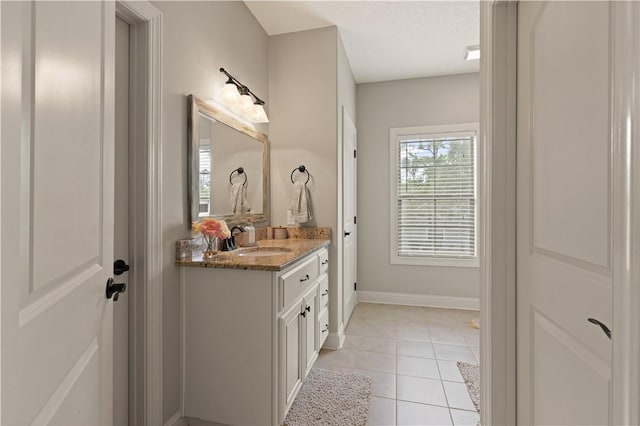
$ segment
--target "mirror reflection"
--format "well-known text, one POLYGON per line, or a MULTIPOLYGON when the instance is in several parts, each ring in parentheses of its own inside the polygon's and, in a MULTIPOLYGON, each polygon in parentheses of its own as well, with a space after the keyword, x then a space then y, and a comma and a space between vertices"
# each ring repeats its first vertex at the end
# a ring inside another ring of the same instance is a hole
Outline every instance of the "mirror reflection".
POLYGON ((189 144, 190 142, 190 201, 191 221, 210 216, 224 219, 231 222, 241 222, 249 220, 256 222, 266 222, 268 208, 267 175, 267 137, 238 122, 215 107, 190 96, 189 144))

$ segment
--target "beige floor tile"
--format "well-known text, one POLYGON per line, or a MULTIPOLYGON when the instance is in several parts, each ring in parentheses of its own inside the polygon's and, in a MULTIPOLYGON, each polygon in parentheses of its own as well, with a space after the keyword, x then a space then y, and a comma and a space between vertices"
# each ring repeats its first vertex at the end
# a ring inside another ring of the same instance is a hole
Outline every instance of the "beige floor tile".
POLYGON ((475 407, 469 395, 465 383, 446 382, 446 380, 443 384, 449 407, 452 408, 467 410, 475 410, 475 407))
POLYGON ((451 415, 455 426, 476 426, 480 420, 480 416, 478 412, 474 411, 470 411, 454 409, 450 409, 451 415))
POLYGON ((436 359, 441 360, 460 361, 472 363, 476 362, 475 358, 471 350, 466 346, 461 346, 441 344, 433 344, 435 353, 436 355, 436 359))
POLYGON ((368 376, 372 378, 372 396, 394 399, 396 398, 396 376, 395 374, 366 370, 353 370, 358 374, 368 376))
POLYGON ((476 359, 476 364, 478 364, 479 366, 480 360, 480 350, 478 346, 470 346, 470 348, 476 359))
POLYGON ((348 349, 341 349, 336 351, 330 350, 321 350, 319 357, 315 364, 318 367, 329 366, 344 367, 355 368, 356 356, 356 351, 348 349))
POLYGON ((358 351, 355 360, 355 367, 358 369, 383 372, 388 373, 396 373, 396 359, 395 355, 361 351, 358 351))
POLYGON ((397 339, 400 340, 418 341, 429 342, 431 338, 430 334, 427 327, 413 326, 398 326, 397 333, 397 339))
POLYGON ((465 382, 459 371, 456 361, 452 361, 438 360, 437 362, 442 380, 444 381, 465 382))
POLYGON ((399 425, 449 425, 453 424, 460 425, 476 425, 479 417, 471 401, 455 361, 478 363, 479 355, 479 330, 469 327, 467 320, 478 317, 479 312, 456 310, 361 303, 356 306, 346 331, 344 347, 338 351, 322 350, 315 367, 367 375, 372 378, 372 392, 368 425, 390 426, 399 425))
POLYGON ((466 346, 467 342, 462 334, 456 330, 444 333, 442 332, 430 332, 431 336, 431 341, 434 343, 448 344, 455 345, 459 345, 466 346))
POLYGON ((479 346, 479 334, 465 333, 464 336, 466 344, 471 347, 478 346, 479 346))
POLYGON ((358 349, 363 351, 392 354, 396 354, 396 340, 392 339, 378 338, 374 337, 362 336, 358 349))
POLYGON ((400 426, 418 425, 422 426, 439 425, 437 426, 452 425, 449 410, 443 407, 414 403, 402 401, 398 401, 397 406, 397 425, 400 426))
POLYGON ((350 323, 346 330, 345 329, 345 334, 350 335, 368 336, 372 337, 383 338, 395 339, 397 336, 396 328, 394 326, 390 326, 374 324, 350 323))
POLYGON ((435 353, 434 353, 432 344, 428 342, 410 341, 402 340, 397 340, 397 355, 411 356, 415 357, 430 358, 435 358, 435 353))
POLYGON ((397 374, 402 375, 426 378, 435 379, 441 379, 436 361, 435 359, 422 358, 402 356, 397 356, 397 374))
POLYGON ((369 412, 369 416, 367 424, 369 426, 396 426, 396 401, 393 399, 389 399, 372 396, 370 399, 369 412))
POLYGON ((346 349, 354 349, 354 350, 358 349, 363 338, 363 336, 353 335, 345 335, 345 339, 343 344, 343 348, 346 349))
POLYGON ((400 400, 447 407, 447 402, 442 383, 440 380, 422 378, 398 375, 397 378, 397 399, 400 400))

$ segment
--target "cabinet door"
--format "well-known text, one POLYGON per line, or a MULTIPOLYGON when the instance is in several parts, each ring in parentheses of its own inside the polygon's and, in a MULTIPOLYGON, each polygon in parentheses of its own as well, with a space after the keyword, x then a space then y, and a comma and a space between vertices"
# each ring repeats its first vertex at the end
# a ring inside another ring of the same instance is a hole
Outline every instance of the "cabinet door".
POLYGON ((303 342, 302 337, 303 326, 305 326, 304 318, 301 314, 301 306, 297 304, 285 314, 280 317, 279 322, 280 358, 279 362, 280 374, 280 382, 279 384, 281 397, 279 406, 280 410, 280 419, 282 422, 287 409, 293 401, 302 382, 302 369, 301 367, 303 342))
POLYGON ((317 327, 317 311, 317 288, 304 297, 303 304, 305 323, 305 357, 306 361, 305 376, 317 358, 318 352, 318 345, 319 339, 317 327))

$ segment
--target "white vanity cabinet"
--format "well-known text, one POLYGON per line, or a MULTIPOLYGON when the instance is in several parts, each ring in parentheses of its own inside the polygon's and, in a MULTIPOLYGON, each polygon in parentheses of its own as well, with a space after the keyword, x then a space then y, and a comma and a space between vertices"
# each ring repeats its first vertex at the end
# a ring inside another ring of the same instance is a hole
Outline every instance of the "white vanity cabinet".
POLYGON ((322 294, 328 290, 327 263, 322 264, 328 257, 327 249, 323 247, 306 255, 281 271, 265 271, 194 267, 181 268, 183 347, 183 396, 184 416, 231 425, 276 425, 282 423, 306 376, 317 358, 328 331, 328 297, 322 294))

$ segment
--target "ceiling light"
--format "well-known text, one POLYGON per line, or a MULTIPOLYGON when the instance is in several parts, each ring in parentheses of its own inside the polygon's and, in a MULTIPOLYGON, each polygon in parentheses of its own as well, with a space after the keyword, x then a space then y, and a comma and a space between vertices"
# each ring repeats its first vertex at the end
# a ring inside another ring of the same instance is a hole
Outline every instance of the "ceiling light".
POLYGON ((480 49, 479 45, 474 45, 472 46, 467 46, 465 50, 465 57, 464 59, 468 61, 472 60, 476 60, 480 59, 480 49))
POLYGON ((254 94, 248 87, 244 85, 238 80, 227 72, 224 68, 220 68, 220 72, 226 75, 228 79, 224 87, 218 94, 217 99, 231 110, 236 112, 254 123, 267 123, 269 121, 263 106, 265 103, 254 94))

